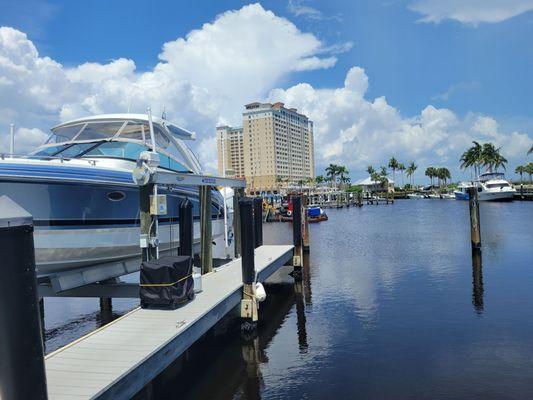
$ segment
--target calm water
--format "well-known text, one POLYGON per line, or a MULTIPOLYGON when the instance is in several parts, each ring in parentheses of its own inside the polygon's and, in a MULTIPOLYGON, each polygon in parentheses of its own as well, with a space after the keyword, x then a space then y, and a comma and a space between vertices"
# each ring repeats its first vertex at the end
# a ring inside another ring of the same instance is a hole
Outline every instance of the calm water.
MULTIPOLYGON (((311 226, 311 252, 303 285, 269 285, 267 304, 260 309, 262 321, 256 337, 242 338, 236 325, 229 320, 197 344, 180 364, 169 369, 142 397, 220 399, 283 399, 363 398, 368 399, 469 398, 530 398, 533 389, 533 202, 481 203, 481 222, 483 249, 482 268, 472 268, 467 203, 447 200, 404 200, 393 205, 365 206, 361 209, 328 210, 329 221, 311 226)), ((47 323, 56 329, 49 330, 47 347, 56 346, 98 323, 97 302, 89 300, 52 300, 47 301, 47 323)), ((291 239, 290 224, 265 224, 265 243, 288 243, 291 239)), ((134 306, 136 301, 113 302, 122 312, 134 306)))

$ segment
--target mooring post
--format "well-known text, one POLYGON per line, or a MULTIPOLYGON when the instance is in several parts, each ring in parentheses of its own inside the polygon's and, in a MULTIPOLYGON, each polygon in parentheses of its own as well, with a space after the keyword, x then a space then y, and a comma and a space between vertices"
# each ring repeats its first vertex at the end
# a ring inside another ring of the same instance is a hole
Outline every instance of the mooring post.
POLYGON ((243 295, 241 303, 241 317, 247 319, 241 327, 245 330, 253 329, 255 323, 258 319, 257 306, 254 293, 255 271, 254 246, 255 242, 254 236, 253 219, 253 203, 251 199, 247 198, 243 198, 239 200, 240 215, 241 253, 242 278, 243 284, 243 295))
POLYGON ((303 251, 308 251, 310 250, 309 227, 309 221, 308 208, 309 200, 307 196, 303 194, 302 198, 303 208, 302 206, 303 212, 303 218, 302 235, 303 251))
POLYGON ((293 255, 294 277, 296 279, 301 279, 302 254, 302 215, 301 196, 293 196, 291 200, 293 207, 293 239, 294 251, 293 255))
POLYGON ((43 341, 38 302, 33 235, 33 221, 31 215, 24 210, 6 196, 1 196, 0 201, 0 250, 3 256, 2 263, 2 278, 0 284, 0 398, 4 400, 19 399, 47 399, 47 393, 43 349, 43 341))
POLYGON ((193 205, 191 201, 186 198, 180 203, 179 216, 179 255, 193 257, 193 205))
POLYGON ((481 249, 477 248, 472 248, 472 261, 473 283, 473 292, 472 296, 473 304, 477 313, 482 313, 484 309, 483 295, 484 293, 483 285, 482 266, 482 256, 481 249))
POLYGON ((263 215, 263 206, 262 208, 263 201, 261 197, 255 197, 253 200, 253 216, 254 238, 254 249, 263 245, 263 233, 262 229, 263 215))
POLYGON ((467 190, 469 198, 470 223, 471 229, 471 243, 473 249, 477 249, 481 248, 480 229, 479 207, 477 187, 469 187, 467 190))
POLYGON ((156 226, 152 221, 152 216, 150 213, 150 194, 152 196, 154 184, 150 183, 139 187, 140 222, 140 241, 142 253, 142 261, 148 261, 157 257, 157 249, 153 244, 152 240, 155 235, 156 226))
POLYGON ((241 232, 240 215, 240 211, 239 200, 244 197, 244 188, 239 188, 234 190, 233 207, 234 212, 233 219, 234 240, 235 252, 235 257, 237 258, 241 256, 241 232))
POLYGON ((112 321, 112 298, 108 297, 100 297, 100 313, 101 319, 104 325, 112 321))
POLYGON ((212 250, 212 211, 211 190, 211 186, 200 186, 200 222, 201 244, 200 259, 202 274, 211 273, 213 269, 212 250))

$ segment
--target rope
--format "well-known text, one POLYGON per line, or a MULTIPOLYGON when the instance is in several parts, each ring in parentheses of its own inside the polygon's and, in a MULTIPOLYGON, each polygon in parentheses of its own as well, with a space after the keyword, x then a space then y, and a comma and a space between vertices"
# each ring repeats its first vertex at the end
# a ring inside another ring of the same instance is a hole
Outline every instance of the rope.
POLYGON ((182 278, 175 282, 171 283, 150 284, 139 284, 140 287, 165 287, 172 286, 180 282, 189 278, 190 277, 192 277, 192 274, 190 274, 182 278))

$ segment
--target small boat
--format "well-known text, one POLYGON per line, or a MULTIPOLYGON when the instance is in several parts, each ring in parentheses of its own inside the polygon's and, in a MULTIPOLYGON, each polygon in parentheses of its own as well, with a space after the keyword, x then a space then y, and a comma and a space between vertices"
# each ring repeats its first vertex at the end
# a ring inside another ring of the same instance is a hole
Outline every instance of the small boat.
MULTIPOLYGON (((128 259, 139 256, 139 187, 132 181, 132 173, 141 152, 154 149, 161 157, 158 169, 193 174, 201 174, 201 166, 191 150, 185 145, 184 140, 193 140, 195 135, 161 118, 152 118, 152 131, 147 114, 107 114, 78 119, 55 126, 47 142, 28 155, 0 157, 0 195, 7 195, 33 216, 35 228, 34 236, 37 271, 39 276, 128 259)), ((179 242, 178 221, 179 205, 185 197, 193 203, 195 226, 195 241, 199 242, 199 188, 188 186, 160 187, 159 193, 167 195, 168 214, 159 219, 160 251, 176 248, 179 242)), ((224 231, 222 195, 213 188, 212 198, 213 237, 222 236, 224 231)))
POLYGON ((479 175, 478 179, 473 182, 462 182, 454 193, 456 199, 463 200, 468 200, 469 198, 467 190, 470 187, 474 187, 477 189, 479 201, 512 201, 515 193, 516 193, 516 189, 505 179, 503 173, 493 172, 487 172, 479 175))
POLYGON ((432 193, 428 195, 428 198, 433 199, 441 199, 441 195, 440 194, 432 193))
POLYGON ((455 200, 456 198, 454 194, 455 193, 444 193, 440 196, 442 196, 442 200, 443 199, 455 200))
POLYGON ((410 199, 423 199, 426 197, 423 194, 419 193, 412 193, 407 195, 407 197, 410 199))

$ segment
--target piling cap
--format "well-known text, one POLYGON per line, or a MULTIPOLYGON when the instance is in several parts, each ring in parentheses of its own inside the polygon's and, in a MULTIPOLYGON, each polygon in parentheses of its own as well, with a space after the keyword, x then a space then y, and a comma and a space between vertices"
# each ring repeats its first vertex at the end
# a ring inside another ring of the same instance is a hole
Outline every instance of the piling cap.
POLYGON ((33 225, 33 216, 7 196, 3 195, 4 196, 0 196, 0 228, 29 225, 33 225))

